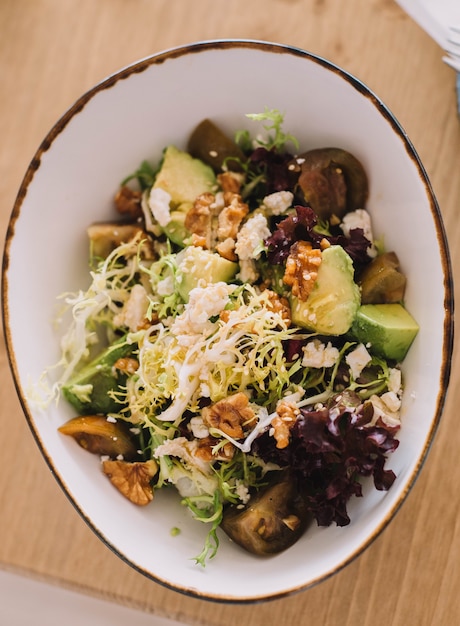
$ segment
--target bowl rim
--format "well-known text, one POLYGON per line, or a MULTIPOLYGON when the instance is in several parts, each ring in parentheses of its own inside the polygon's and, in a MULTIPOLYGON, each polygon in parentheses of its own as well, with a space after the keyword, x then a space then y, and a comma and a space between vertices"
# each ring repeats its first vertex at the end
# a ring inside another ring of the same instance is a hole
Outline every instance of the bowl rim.
POLYGON ((209 601, 236 604, 246 604, 283 598, 310 588, 334 575, 362 554, 381 533, 395 516, 417 479, 433 442, 444 408, 450 379, 454 334, 454 304, 453 275, 447 237, 439 206, 425 169, 412 143, 400 123, 379 97, 365 84, 349 72, 321 56, 296 46, 257 39, 225 38, 203 40, 168 48, 140 59, 107 76, 86 91, 65 111, 48 132, 38 147, 28 166, 18 191, 8 223, 3 252, 1 290, 2 320, 6 346, 7 358, 18 398, 31 432, 49 468, 67 497, 83 519, 100 540, 125 563, 151 580, 167 588, 191 597, 209 601), (238 49, 246 48, 303 57, 337 74, 372 103, 389 123, 403 143, 407 153, 414 164, 425 188, 436 230, 444 282, 444 314, 442 359, 436 408, 426 440, 426 444, 420 455, 419 460, 397 501, 368 537, 355 550, 328 572, 310 581, 276 593, 240 598, 214 594, 176 585, 164 580, 134 563, 105 537, 74 499, 42 442, 32 414, 28 407, 18 371, 9 321, 10 317, 8 302, 8 272, 11 246, 24 198, 45 153, 68 124, 86 105, 95 95, 115 85, 120 81, 147 70, 150 66, 190 54, 196 54, 212 50, 238 49))

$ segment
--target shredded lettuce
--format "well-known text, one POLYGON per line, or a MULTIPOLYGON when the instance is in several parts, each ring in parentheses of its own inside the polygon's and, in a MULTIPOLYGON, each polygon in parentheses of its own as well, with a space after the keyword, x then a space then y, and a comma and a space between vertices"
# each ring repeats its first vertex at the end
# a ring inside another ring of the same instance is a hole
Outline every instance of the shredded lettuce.
MULTIPOLYGON (((352 355, 358 344, 346 337, 330 338, 334 359, 325 365, 304 362, 305 352, 313 340, 324 352, 323 338, 291 325, 272 301, 272 296, 289 297, 283 278, 285 264, 294 243, 301 238, 320 248, 323 241, 344 247, 357 267, 369 261, 367 251, 371 243, 358 228, 347 237, 319 220, 310 206, 287 206, 277 213, 264 212, 263 197, 290 189, 292 156, 286 149, 287 143, 297 150, 297 139, 283 130, 284 114, 267 108, 261 114, 247 114, 249 119, 262 123, 265 134, 254 138, 245 130, 235 137, 248 158, 240 163, 242 175, 241 200, 248 203, 249 211, 263 212, 270 237, 260 235, 260 240, 240 262, 240 273, 232 283, 212 283, 191 290, 186 301, 179 287, 178 246, 159 228, 145 236, 155 238, 155 259, 147 261, 141 253, 142 243, 138 238, 118 246, 104 259, 91 259, 89 288, 62 297, 71 322, 61 340, 61 360, 52 370, 55 377, 49 396, 57 399, 68 379, 93 357, 121 339, 134 346, 133 370, 112 394, 120 405, 120 412, 109 418, 124 420, 136 429, 140 457, 158 462, 155 490, 173 485, 193 517, 209 528, 202 551, 194 558, 202 566, 218 552, 218 531, 226 506, 245 507, 253 493, 265 485, 269 474, 288 465, 309 481, 311 509, 319 523, 347 524, 346 502, 351 495, 360 495, 359 476, 373 474, 377 488, 389 488, 394 475, 383 469, 385 454, 398 446, 393 436, 400 426, 392 407, 399 402, 401 387, 400 371, 372 353, 363 365, 353 367, 352 355), (241 393, 247 397, 255 422, 237 439, 221 427, 204 425, 204 435, 193 434, 192 419, 200 419, 202 409, 241 393), (284 403, 299 415, 288 448, 278 449, 272 430, 279 406, 284 403), (150 323, 129 328, 123 312, 138 289, 147 300, 145 318, 150 323), (255 281, 242 282, 244 260, 254 269, 255 281), (203 438, 212 451, 211 461, 199 453, 203 438), (229 459, 223 454, 227 445, 233 450, 229 459), (318 487, 324 483, 330 497, 318 487)), ((158 173, 146 160, 123 184, 136 179, 145 201, 158 173)), ((89 403, 93 389, 91 383, 72 387, 75 397, 89 403)))

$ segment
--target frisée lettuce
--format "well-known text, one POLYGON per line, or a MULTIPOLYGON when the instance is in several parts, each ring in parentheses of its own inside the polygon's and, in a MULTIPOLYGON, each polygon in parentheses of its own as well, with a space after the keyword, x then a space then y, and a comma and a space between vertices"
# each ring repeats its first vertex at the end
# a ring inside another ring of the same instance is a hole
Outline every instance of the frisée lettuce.
POLYGON ((174 488, 194 519, 207 525, 209 532, 196 562, 202 565, 217 552, 221 530, 249 553, 272 554, 289 548, 314 520, 321 525, 350 523, 346 505, 352 496, 362 496, 362 480, 372 476, 376 489, 388 490, 396 477, 386 466, 388 454, 397 448, 403 385, 400 364, 417 334, 418 326, 404 306, 405 277, 394 252, 383 282, 371 270, 375 257, 383 262, 385 251, 373 235, 370 212, 355 203, 368 198, 367 177, 358 159, 339 149, 299 153, 297 140, 282 130, 283 114, 267 109, 248 118, 262 125, 262 134, 237 133, 235 140, 225 137, 225 156, 215 165, 224 132, 207 119, 193 130, 185 150, 168 145, 157 165, 144 161, 135 173, 125 178, 115 196, 114 222, 89 225, 90 259, 88 289, 64 297, 72 320, 62 339, 62 359, 48 374, 51 382, 49 397, 64 397, 74 408, 77 416, 58 429, 101 458, 102 471, 125 497, 138 506, 151 503, 157 490, 174 488), (369 341, 361 324, 358 339, 353 326, 361 308, 362 280, 371 280, 375 302, 366 302, 365 307, 379 306, 369 341), (133 443, 134 457, 128 459, 116 447, 116 429, 133 443), (398 326, 398 316, 386 317, 386 306, 404 309, 404 328, 398 326), (386 350, 393 344, 398 346, 398 361, 386 350))

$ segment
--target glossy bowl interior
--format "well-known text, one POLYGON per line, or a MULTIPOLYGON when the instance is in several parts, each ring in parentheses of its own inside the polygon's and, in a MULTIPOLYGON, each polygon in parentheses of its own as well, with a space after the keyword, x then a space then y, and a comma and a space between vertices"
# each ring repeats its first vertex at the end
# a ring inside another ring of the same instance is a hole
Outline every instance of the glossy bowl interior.
POLYGON ((4 254, 2 303, 8 352, 17 389, 27 419, 46 462, 79 512, 101 539, 124 560, 151 579, 184 593, 215 600, 246 602, 285 596, 325 579, 356 557, 382 530, 400 506, 416 478, 427 453, 441 415, 449 377, 452 340, 452 295, 449 257, 439 210, 424 170, 408 138, 384 104, 359 81, 333 65, 302 50, 264 42, 244 41, 219 41, 194 44, 152 56, 118 72, 90 90, 56 123, 38 150, 26 174, 11 217, 4 254), (58 426, 74 415, 64 401, 41 412, 29 399, 30 384, 37 381, 44 369, 59 358, 59 336, 53 325, 59 295, 88 285, 86 225, 112 216, 112 199, 119 182, 145 159, 157 162, 163 148, 171 142, 182 148, 192 128, 205 117, 210 117, 230 133, 251 124, 244 114, 263 111, 265 106, 285 112, 284 128, 298 138, 302 149, 337 145, 354 153, 364 164, 370 179, 369 209, 377 235, 383 235, 387 248, 396 250, 408 279, 406 305, 421 327, 404 365, 405 390, 399 448, 388 461, 398 478, 389 492, 377 492, 366 484, 364 497, 351 502, 349 510, 353 522, 347 527, 311 528, 296 546, 277 556, 261 560, 242 551, 222 534, 218 555, 203 570, 190 559, 201 550, 206 528, 190 518, 173 493, 159 493, 151 506, 139 510, 116 492, 99 469, 99 460, 56 431, 58 426), (171 536, 171 527, 182 528, 179 536, 171 536))

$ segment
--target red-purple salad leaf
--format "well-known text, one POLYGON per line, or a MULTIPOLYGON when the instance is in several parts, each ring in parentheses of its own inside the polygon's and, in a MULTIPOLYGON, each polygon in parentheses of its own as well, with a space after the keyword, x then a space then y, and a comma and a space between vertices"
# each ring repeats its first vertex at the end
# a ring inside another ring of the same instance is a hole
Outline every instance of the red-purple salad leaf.
POLYGON ((399 444, 393 433, 380 426, 369 426, 369 421, 372 417, 372 411, 363 411, 362 404, 356 406, 338 401, 331 406, 315 410, 301 409, 300 414, 291 432, 291 441, 287 448, 277 449, 275 439, 266 432, 254 442, 254 450, 264 461, 276 463, 282 467, 290 466, 300 479, 309 509, 320 526, 328 526, 334 523, 341 527, 350 523, 350 519, 347 510, 347 503, 353 495, 358 497, 362 496, 361 478, 372 476, 377 490, 389 490, 395 479, 394 471, 385 469, 387 454, 395 450, 399 444))
POLYGON ((306 206, 297 205, 295 208, 296 213, 290 215, 280 222, 270 237, 265 240, 265 244, 267 248, 267 257, 269 262, 273 264, 282 264, 288 257, 291 247, 295 242, 300 240, 314 242, 319 248, 319 241, 316 242, 314 234, 312 239, 313 228, 317 225, 317 216, 311 208, 306 206))
POLYGON ((332 245, 341 245, 350 256, 356 267, 368 264, 371 260, 367 252, 372 243, 365 237, 362 228, 351 229, 348 237, 342 234, 325 234, 319 230, 314 230, 319 220, 310 206, 295 205, 295 214, 290 215, 280 222, 271 236, 265 240, 268 261, 272 264, 282 264, 287 259, 292 245, 297 241, 301 240, 310 242, 314 248, 319 248, 324 238, 332 245))
POLYGON ((265 172, 265 177, 266 193, 268 194, 279 191, 290 190, 293 186, 294 182, 291 170, 289 169, 289 165, 292 161, 292 155, 286 152, 279 152, 274 149, 268 150, 263 147, 257 147, 249 156, 249 162, 256 166, 258 170, 265 172))

